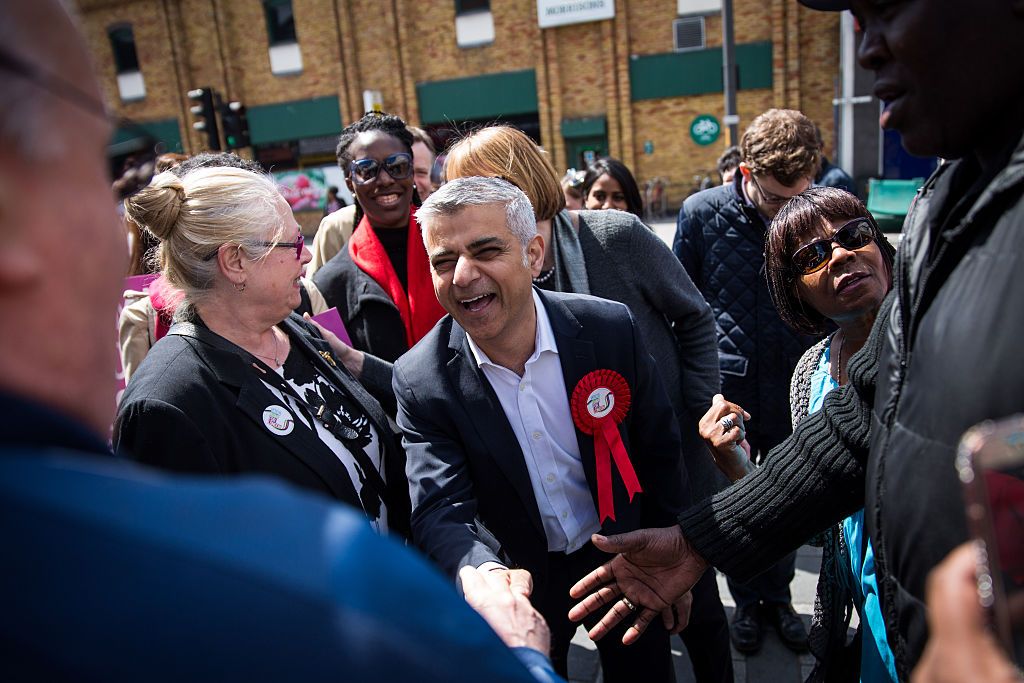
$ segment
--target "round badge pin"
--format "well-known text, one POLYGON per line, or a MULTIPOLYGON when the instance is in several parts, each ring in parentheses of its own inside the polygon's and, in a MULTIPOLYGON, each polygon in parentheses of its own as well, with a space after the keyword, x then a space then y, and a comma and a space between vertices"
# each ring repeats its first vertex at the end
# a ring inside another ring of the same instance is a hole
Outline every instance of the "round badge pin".
POLYGON ((615 397, 613 392, 607 387, 598 387, 588 395, 586 403, 588 413, 595 418, 603 418, 614 409, 615 403, 615 397))
POLYGON ((293 416, 289 413, 287 409, 279 405, 269 405, 264 410, 262 415, 263 421, 268 430, 280 436, 284 436, 289 434, 293 431, 295 422, 293 416))

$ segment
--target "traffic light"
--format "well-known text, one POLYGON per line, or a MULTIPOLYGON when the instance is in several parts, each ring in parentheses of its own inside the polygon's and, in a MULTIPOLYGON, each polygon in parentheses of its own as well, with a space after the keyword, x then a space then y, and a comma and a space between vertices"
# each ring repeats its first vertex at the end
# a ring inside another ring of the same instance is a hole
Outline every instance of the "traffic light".
POLYGON ((246 107, 241 102, 233 101, 221 106, 221 123, 223 130, 226 148, 229 150, 251 146, 246 107))
POLYGON ((189 99, 195 103, 190 110, 196 119, 192 125, 198 131, 205 133, 207 149, 220 152, 221 148, 216 117, 216 109, 214 103, 214 91, 208 87, 188 91, 187 95, 189 99))

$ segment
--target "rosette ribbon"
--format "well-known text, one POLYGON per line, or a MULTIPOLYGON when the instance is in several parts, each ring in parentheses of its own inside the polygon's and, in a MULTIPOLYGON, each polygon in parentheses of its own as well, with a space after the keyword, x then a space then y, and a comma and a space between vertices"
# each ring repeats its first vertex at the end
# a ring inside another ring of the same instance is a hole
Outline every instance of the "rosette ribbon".
POLYGON ((599 522, 603 524, 606 518, 615 519, 611 464, 613 460, 625 486, 631 502, 642 489, 619 433, 618 426, 625 417, 630 407, 631 395, 628 383, 619 373, 606 369, 599 369, 589 373, 578 382, 572 394, 570 405, 574 423, 581 432, 593 436, 596 464, 599 522))

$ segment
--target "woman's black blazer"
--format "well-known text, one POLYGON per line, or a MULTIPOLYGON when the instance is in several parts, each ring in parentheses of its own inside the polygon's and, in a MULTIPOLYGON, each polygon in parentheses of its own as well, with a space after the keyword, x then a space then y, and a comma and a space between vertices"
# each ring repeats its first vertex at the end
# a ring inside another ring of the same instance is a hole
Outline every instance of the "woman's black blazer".
MULTIPOLYGON (((281 402, 264 385, 250 355, 198 324, 173 326, 169 334, 155 344, 130 381, 120 403, 112 437, 117 454, 156 467, 179 472, 219 474, 269 474, 361 509, 361 504, 348 472, 335 455, 310 429, 293 429, 288 435, 278 435, 264 424, 264 410, 281 402), (198 328, 202 335, 188 336, 189 329, 198 328)), ((388 529, 408 538, 409 492, 405 471, 405 455, 397 435, 379 404, 340 363, 335 364, 329 346, 313 326, 294 314, 280 324, 292 342, 321 373, 360 404, 379 435, 387 485, 388 529)))

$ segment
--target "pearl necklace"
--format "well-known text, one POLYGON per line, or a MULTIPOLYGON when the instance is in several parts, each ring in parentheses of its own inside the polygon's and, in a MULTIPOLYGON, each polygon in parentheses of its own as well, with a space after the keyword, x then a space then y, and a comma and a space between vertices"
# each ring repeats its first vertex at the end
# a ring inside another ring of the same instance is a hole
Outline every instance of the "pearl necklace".
POLYGON ((535 284, 542 284, 548 281, 552 276, 554 272, 554 266, 545 273, 541 272, 543 273, 538 277, 531 278, 535 284))

